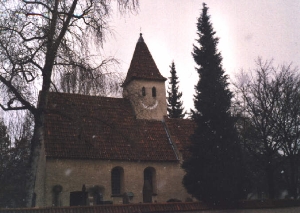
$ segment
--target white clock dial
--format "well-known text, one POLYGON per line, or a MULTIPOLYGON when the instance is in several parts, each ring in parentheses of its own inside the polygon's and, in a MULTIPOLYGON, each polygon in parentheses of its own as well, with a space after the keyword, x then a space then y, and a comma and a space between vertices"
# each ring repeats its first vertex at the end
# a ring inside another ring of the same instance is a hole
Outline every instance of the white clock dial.
POLYGON ((144 104, 141 100, 141 103, 143 107, 144 108, 150 110, 151 110, 155 109, 158 105, 158 101, 156 100, 154 104, 149 106, 149 105, 144 104))

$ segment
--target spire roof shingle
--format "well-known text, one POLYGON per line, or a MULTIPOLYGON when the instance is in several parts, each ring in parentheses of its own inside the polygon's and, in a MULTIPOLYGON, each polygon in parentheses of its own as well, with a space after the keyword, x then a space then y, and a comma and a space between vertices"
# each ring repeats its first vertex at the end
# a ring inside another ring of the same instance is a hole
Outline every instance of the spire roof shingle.
POLYGON ((124 86, 134 79, 142 79, 149 80, 164 81, 167 79, 166 78, 162 76, 158 69, 146 44, 143 38, 141 33, 140 36, 136 45, 135 49, 127 75, 123 85, 124 86))

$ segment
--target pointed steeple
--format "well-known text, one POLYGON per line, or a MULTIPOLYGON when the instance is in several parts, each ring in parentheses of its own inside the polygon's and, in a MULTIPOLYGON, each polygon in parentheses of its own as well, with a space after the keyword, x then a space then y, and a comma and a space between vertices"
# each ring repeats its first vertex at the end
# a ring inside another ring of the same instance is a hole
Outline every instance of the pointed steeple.
POLYGON ((167 79, 162 76, 157 67, 147 46, 142 36, 142 33, 140 33, 140 36, 136 45, 132 60, 125 80, 122 86, 126 86, 129 82, 135 79, 153 80, 158 81, 164 81, 167 79))

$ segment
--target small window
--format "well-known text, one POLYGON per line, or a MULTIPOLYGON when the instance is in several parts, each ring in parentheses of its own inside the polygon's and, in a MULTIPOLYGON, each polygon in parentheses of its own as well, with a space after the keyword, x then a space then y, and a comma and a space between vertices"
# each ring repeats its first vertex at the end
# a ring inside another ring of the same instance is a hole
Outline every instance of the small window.
POLYGON ((146 91, 144 86, 142 89, 142 96, 146 96, 146 91))
POLYGON ((152 97, 156 97, 156 88, 154 86, 152 89, 152 97))
POLYGON ((112 195, 120 195, 122 194, 123 182, 123 175, 124 173, 123 168, 119 167, 116 167, 112 169, 111 174, 111 183, 112 195))

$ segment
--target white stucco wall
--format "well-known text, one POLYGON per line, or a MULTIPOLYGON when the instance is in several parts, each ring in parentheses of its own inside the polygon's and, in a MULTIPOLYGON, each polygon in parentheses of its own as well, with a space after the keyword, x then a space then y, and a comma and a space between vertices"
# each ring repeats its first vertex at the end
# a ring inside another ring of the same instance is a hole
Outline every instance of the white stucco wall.
POLYGON ((148 167, 153 167, 156 171, 156 181, 157 195, 152 197, 153 202, 165 202, 172 197, 183 201, 187 198, 190 197, 185 190, 181 182, 184 174, 178 162, 137 162, 121 161, 99 160, 79 160, 57 159, 47 159, 46 166, 45 193, 45 206, 51 206, 53 201, 53 196, 52 189, 54 185, 61 185, 63 189, 60 195, 60 201, 62 206, 69 206, 70 198, 70 192, 75 191, 81 191, 83 184, 84 184, 88 187, 96 185, 105 187, 103 199, 113 201, 114 204, 122 204, 122 197, 111 197, 111 170, 115 167, 122 167, 124 170, 124 192, 134 192, 134 198, 130 201, 133 203, 138 203, 143 202, 143 193, 142 193, 144 181, 144 169, 148 167))

